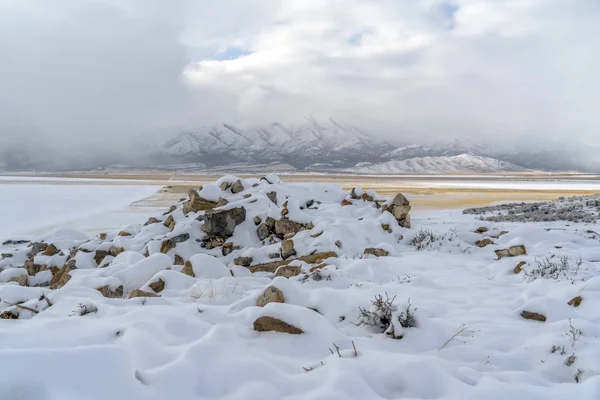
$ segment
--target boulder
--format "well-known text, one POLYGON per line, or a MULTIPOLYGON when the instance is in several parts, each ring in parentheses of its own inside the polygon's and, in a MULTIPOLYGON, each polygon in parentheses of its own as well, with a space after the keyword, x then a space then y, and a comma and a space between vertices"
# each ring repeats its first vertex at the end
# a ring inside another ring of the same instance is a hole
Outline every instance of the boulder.
POLYGON ((184 203, 183 211, 185 215, 191 212, 205 211, 215 208, 217 203, 212 201, 207 200, 201 197, 197 191, 193 189, 189 189, 188 194, 189 200, 184 203))
POLYGON ((220 198, 216 204, 215 208, 222 207, 230 203, 229 202, 229 201, 225 199, 221 198, 220 198))
POLYGON ((233 235, 236 226, 245 221, 246 217, 246 211, 244 207, 239 207, 223 210, 216 210, 208 212, 204 215, 204 223, 201 229, 210 237, 229 237, 233 235))
POLYGON ((474 245, 480 248, 481 248, 485 247, 489 245, 493 245, 495 243, 489 238, 483 238, 485 239, 477 240, 474 244, 474 245))
POLYGON ((16 276, 11 278, 8 282, 16 282, 18 285, 23 286, 28 286, 28 276, 26 275, 19 275, 21 276, 16 276))
POLYGON ((270 286, 258 297, 256 304, 259 307, 264 307, 266 304, 274 302, 280 303, 284 303, 284 296, 282 291, 274 286, 270 286))
POLYGON ((132 236, 132 234, 128 232, 124 231, 120 231, 117 235, 123 237, 132 236))
POLYGON ((292 256, 296 255, 296 251, 294 248, 294 244, 292 240, 287 239, 282 242, 281 247, 281 256, 284 260, 292 256))
POLYGON ((42 265, 34 263, 33 259, 29 258, 25 263, 23 267, 25 268, 30 276, 34 276, 42 270, 42 265))
POLYGON ((146 226, 153 224, 161 222, 156 218, 154 217, 150 217, 146 223, 143 225, 146 226))
POLYGON ((34 256, 41 252, 46 250, 47 246, 47 244, 42 242, 34 242, 30 245, 31 249, 28 255, 34 256))
POLYGON ((254 321, 254 331, 265 332, 272 331, 291 334, 301 334, 304 332, 302 330, 279 319, 272 317, 267 316, 263 316, 254 321))
POLYGON ((141 297, 158 297, 157 294, 144 291, 140 289, 134 289, 131 293, 130 292, 129 299, 141 297))
POLYGON ((363 253, 363 254, 368 255, 373 255, 379 257, 388 256, 389 254, 389 252, 385 250, 377 248, 366 248, 363 253))
POLYGON ((184 265, 185 263, 185 261, 180 255, 176 254, 175 253, 174 260, 174 265, 184 265))
POLYGON ((187 261, 186 261, 182 270, 181 271, 182 273, 192 277, 195 277, 195 274, 193 270, 193 266, 191 262, 189 260, 187 261))
POLYGON ((275 204, 277 204, 277 192, 273 191, 268 193, 267 192, 267 197, 275 204))
POLYGON ((577 296, 573 298, 568 302, 568 305, 574 307, 578 307, 580 306, 583 299, 581 296, 577 296))
POLYGON ((69 281, 71 277, 69 272, 75 269, 75 264, 74 260, 70 260, 61 268, 55 273, 50 281, 50 289, 58 289, 62 287, 69 281))
POLYGON ((171 250, 175 248, 177 243, 181 243, 186 241, 190 239, 190 234, 188 233, 184 233, 179 235, 178 235, 164 241, 163 242, 161 246, 161 253, 166 254, 171 250))
POLYGON ((516 246, 512 246, 507 249, 497 250, 495 252, 499 260, 500 259, 506 257, 514 257, 523 255, 527 255, 526 249, 524 245, 518 245, 516 246))
POLYGON ((522 271, 522 267, 528 263, 526 261, 522 261, 518 263, 513 270, 514 274, 518 274, 522 271))
POLYGON ((252 257, 238 257, 234 259, 234 264, 237 265, 241 266, 248 267, 251 265, 253 260, 252 257))
POLYGON ((348 206, 353 204, 352 202, 346 199, 343 199, 340 204, 342 206, 348 206))
POLYGON ((109 254, 114 257, 118 256, 121 253, 125 251, 126 250, 122 247, 111 247, 109 250, 109 254))
POLYGON ((411 228, 410 215, 411 207, 410 203, 406 197, 399 192, 393 199, 389 205, 387 205, 387 209, 395 218, 400 226, 406 228, 411 228))
POLYGON ((59 253, 60 252, 54 244, 49 244, 46 248, 42 255, 47 256, 53 256, 59 253))
POLYGON ((537 313, 526 311, 522 311, 521 316, 525 319, 533 320, 541 322, 545 322, 546 321, 546 317, 544 315, 537 313))
POLYGON ((1 253, 0 255, 0 259, 12 258, 13 256, 13 254, 11 253, 1 253))
POLYGON ((254 220, 255 225, 257 226, 261 224, 262 220, 259 216, 255 216, 253 222, 254 220))
POLYGON ((244 188, 240 180, 239 179, 233 183, 231 187, 231 192, 234 194, 241 192, 245 189, 244 188))
POLYGON ((227 190, 229 187, 229 182, 225 181, 223 181, 220 185, 220 189, 223 191, 227 190))
MULTIPOLYGON (((274 273, 278 268, 282 266, 287 265, 294 260, 287 259, 289 260, 276 261, 268 263, 254 265, 249 268, 251 272, 267 272, 274 273)), ((310 264, 314 264, 331 257, 337 257, 337 253, 333 252, 324 252, 306 256, 299 257, 294 259, 295 260, 303 261, 310 264)))
POLYGON ((286 218, 283 218, 275 222, 275 233, 279 238, 283 239, 287 234, 292 236, 304 229, 304 226, 300 223, 290 220, 286 218))
POLYGON ((296 276, 300 274, 302 270, 302 266, 298 266, 284 265, 286 266, 281 266, 276 269, 275 273, 275 277, 281 277, 290 278, 296 276))
POLYGON ((149 284, 149 286, 154 292, 159 293, 163 291, 165 287, 165 283, 160 277, 158 280, 153 282, 149 284))
POLYGON ((271 229, 265 224, 267 223, 260 223, 257 228, 256 232, 259 239, 260 240, 265 240, 271 233, 271 229))
POLYGON ((109 253, 108 251, 100 250, 96 250, 95 253, 94 259, 97 265, 100 265, 103 260, 109 255, 109 253))
POLYGON ((175 225, 175 223, 173 215, 171 213, 163 223, 164 226, 168 228, 172 231, 174 229, 175 225))
POLYGON ((487 232, 489 228, 482 226, 478 228, 477 228, 475 232, 475 233, 482 234, 487 232))
POLYGON ((107 285, 97 288, 97 289, 104 297, 109 298, 121 298, 123 297, 124 287, 121 285, 115 288, 112 287, 108 285, 107 285))

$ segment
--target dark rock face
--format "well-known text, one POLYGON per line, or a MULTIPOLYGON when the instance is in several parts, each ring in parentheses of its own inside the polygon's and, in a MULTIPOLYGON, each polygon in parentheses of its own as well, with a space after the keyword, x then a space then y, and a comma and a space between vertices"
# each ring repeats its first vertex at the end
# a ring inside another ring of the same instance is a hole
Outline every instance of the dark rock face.
POLYGON ((245 221, 246 217, 246 211, 244 207, 235 208, 224 210, 218 210, 206 213, 204 217, 204 224, 201 229, 210 237, 229 237, 233 235, 236 226, 245 221))

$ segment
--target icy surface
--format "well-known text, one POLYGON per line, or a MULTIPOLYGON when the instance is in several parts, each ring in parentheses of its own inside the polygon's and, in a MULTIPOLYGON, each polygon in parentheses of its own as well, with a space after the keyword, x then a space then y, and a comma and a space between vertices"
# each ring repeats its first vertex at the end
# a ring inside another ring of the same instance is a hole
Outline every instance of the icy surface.
POLYGON ((169 216, 157 214, 158 223, 132 225, 90 240, 69 230, 43 237, 65 254, 35 256, 35 263, 61 266, 71 248, 77 248, 77 267, 64 287, 53 290, 44 285, 44 271, 28 278, 30 287, 20 287, 9 279, 22 277, 29 248, 24 244, 5 244, 0 251, 13 255, 0 261, 0 312, 18 313, 19 319, 0 321, 0 399, 344 399, 575 399, 594 400, 600 397, 600 237, 591 223, 557 221, 541 222, 481 222, 477 216, 455 211, 420 212, 412 217, 412 230, 399 227, 392 215, 379 209, 374 201, 355 199, 336 185, 308 184, 287 185, 271 175, 268 180, 242 179, 244 192, 221 191, 219 196, 229 202, 223 209, 245 206, 247 217, 230 238, 232 252, 224 256, 221 248, 203 248, 202 212, 183 215, 181 203, 171 215, 176 222, 172 231, 162 223, 169 216), (298 256, 334 250, 338 256, 325 259, 323 268, 310 272, 314 265, 296 261, 304 273, 288 279, 266 272, 252 273, 245 267, 233 265, 235 257, 253 257, 253 264, 272 261, 270 254, 280 251, 279 239, 259 241, 254 217, 280 219, 284 207, 290 220, 314 225, 292 236, 298 256), (276 317, 304 331, 300 335, 253 331, 253 322, 260 316, 276 317), (137 288, 152 293, 159 278, 165 285, 158 297, 105 298, 96 288, 123 286, 124 297, 137 288), (568 258, 565 280, 541 273, 532 278, 538 261, 568 258), (256 300, 271 285, 281 290, 286 302, 257 307, 256 300), (524 244, 528 255, 498 259, 494 251, 524 244), (181 273, 184 266, 175 264, 175 254, 190 262, 194 277, 181 273), (116 256, 108 255, 97 265, 93 255, 114 248, 125 250, 116 256), (386 250, 390 255, 378 257, 362 254, 367 247, 386 250), (520 317, 523 310, 545 316, 545 323, 520 317), (178 240, 174 248, 161 255, 161 246, 165 239, 178 240), (481 248, 473 243, 488 237, 493 243, 481 248), (583 299, 577 308, 566 304, 578 295, 583 299), (389 304, 388 310, 375 304, 377 296, 389 304), (20 302, 37 313, 11 305, 20 302), (277 205, 266 194, 277 192, 277 205), (522 272, 513 271, 523 261, 522 272))
POLYGON ((24 184, 0 184, 0 240, 6 239, 9 235, 14 238, 29 231, 39 229, 53 224, 124 207, 135 201, 155 193, 160 188, 155 186, 95 185, 62 185, 58 184, 48 185, 24 184))

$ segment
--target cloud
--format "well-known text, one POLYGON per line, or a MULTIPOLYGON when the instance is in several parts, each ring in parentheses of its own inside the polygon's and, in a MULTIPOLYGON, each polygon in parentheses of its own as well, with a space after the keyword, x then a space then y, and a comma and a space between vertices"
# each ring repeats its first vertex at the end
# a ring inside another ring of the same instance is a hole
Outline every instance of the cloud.
POLYGON ((143 1, 100 0, 92 2, 58 0, 48 3, 29 0, 6 0, 0 4, 0 114, 1 144, 14 143, 26 135, 36 147, 41 141, 49 148, 105 147, 142 134, 232 121, 241 124, 297 121, 310 114, 318 118, 334 117, 373 132, 409 141, 460 138, 507 147, 519 143, 548 147, 555 143, 585 143, 587 149, 599 147, 600 114, 595 110, 600 100, 600 49, 598 44, 600 8, 596 0, 450 0, 430 1, 315 0, 143 1))

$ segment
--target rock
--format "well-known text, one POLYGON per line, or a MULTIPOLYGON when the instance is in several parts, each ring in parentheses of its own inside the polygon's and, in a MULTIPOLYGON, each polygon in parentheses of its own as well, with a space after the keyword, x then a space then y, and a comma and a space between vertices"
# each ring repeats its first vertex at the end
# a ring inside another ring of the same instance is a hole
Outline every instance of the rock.
POLYGON ((251 265, 253 260, 252 257, 238 257, 234 259, 234 264, 237 265, 241 266, 248 267, 251 265))
POLYGON ((272 317, 267 316, 263 316, 254 321, 254 330, 256 331, 263 332, 272 331, 291 334, 301 334, 304 332, 302 330, 279 319, 272 317))
POLYGON ((353 199, 357 200, 361 198, 360 196, 356 194, 356 188, 352 188, 350 192, 350 198, 353 199))
POLYGON ((309 272, 313 272, 317 270, 325 268, 327 265, 328 264, 322 263, 317 265, 316 265, 310 268, 309 271, 309 272))
POLYGON ((153 224, 161 222, 156 218, 154 217, 150 217, 146 223, 143 225, 146 226, 153 224))
POLYGON ((185 263, 184 259, 178 254, 175 254, 174 259, 174 265, 184 265, 185 263))
MULTIPOLYGON (((268 263, 254 265, 249 268, 251 272, 267 272, 274 273, 278 268, 282 266, 287 265, 294 260, 287 259, 289 260, 276 261, 268 263)), ((326 252, 295 258, 295 260, 303 261, 309 264, 314 264, 331 257, 337 257, 337 253, 333 252, 326 252)))
POLYGON ((118 256, 121 253, 125 251, 126 250, 122 247, 111 247, 109 250, 109 254, 114 257, 118 256))
POLYGON ((286 266, 281 266, 276 269, 275 273, 275 277, 283 277, 288 278, 296 276, 300 274, 302 270, 302 266, 296 266, 284 265, 286 266))
POLYGON ((336 240, 335 243, 336 247, 340 248, 341 250, 342 246, 342 242, 340 240, 336 240))
POLYGON ((229 182, 225 181, 223 181, 220 185, 220 189, 223 191, 227 190, 229 187, 229 182))
POLYGON ((28 275, 33 276, 34 276, 42 270, 42 265, 34 263, 33 259, 28 259, 25 263, 23 267, 27 270, 28 275))
POLYGON ((163 222, 163 225, 168 228, 172 231, 174 229, 175 225, 175 223, 173 215, 169 215, 167 219, 163 222))
POLYGON ((522 271, 522 267, 528 263, 526 261, 522 261, 518 263, 513 270, 514 274, 518 274, 522 271))
POLYGON ((276 221, 275 219, 271 217, 267 217, 264 222, 264 223, 269 229, 273 230, 275 226, 276 221))
POLYGON ((279 289, 273 286, 269 286, 258 298, 256 304, 259 307, 263 307, 269 303, 275 302, 278 303, 284 303, 284 297, 283 292, 279 289))
MULTIPOLYGON (((163 214, 163 215, 167 215, 173 213, 177 208, 177 206, 175 205, 171 205, 173 206, 170 206, 169 210, 168 210, 164 213, 163 214)), ((184 199, 186 198, 182 199, 182 200, 186 200, 184 199)))
POLYGON ((289 212, 288 208, 286 208, 284 207, 281 211, 281 215, 284 216, 288 215, 289 213, 289 212))
POLYGON ((527 255, 526 249, 524 245, 518 245, 516 246, 512 246, 507 249, 497 250, 495 252, 499 260, 500 259, 506 257, 514 257, 523 255, 527 255))
POLYGON ((197 191, 193 189, 189 189, 188 194, 189 200, 184 203, 183 211, 185 215, 186 214, 193 212, 203 211, 210 210, 216 207, 216 203, 212 201, 207 200, 201 197, 197 191))
POLYGON ((577 296, 573 298, 568 302, 568 305, 574 307, 578 307, 580 306, 583 299, 581 296, 577 296))
POLYGON ((284 260, 292 256, 296 255, 296 252, 294 248, 294 244, 292 240, 287 239, 282 242, 281 247, 281 256, 284 260))
POLYGON ((275 233, 278 237, 283 239, 287 234, 292 234, 292 236, 304 229, 303 225, 297 222, 284 218, 275 222, 275 233))
POLYGON ((490 235, 490 238, 497 239, 502 236, 510 232, 506 231, 502 231, 497 235, 490 235))
POLYGON ((130 293, 129 298, 129 299, 141 297, 158 297, 158 295, 154 293, 147 292, 140 289, 135 289, 130 293))
POLYGON ((118 237, 119 236, 123 237, 132 236, 132 234, 128 232, 124 231, 122 231, 118 233, 118 237))
POLYGON ((53 256, 59 253, 59 251, 55 245, 53 244, 49 244, 46 248, 42 255, 47 256, 53 256))
POLYGON ((104 297, 109 298, 121 298, 123 297, 124 287, 121 285, 115 288, 110 287, 109 285, 107 285, 97 288, 97 289, 104 297))
POLYGON ((389 231, 390 229, 390 225, 388 224, 381 224, 382 229, 386 231, 389 231))
POLYGON ((371 202, 374 201, 374 198, 368 194, 367 193, 363 193, 361 197, 362 200, 371 202))
POLYGON ((47 246, 47 244, 42 242, 34 242, 30 245, 31 249, 28 255, 34 256, 41 252, 46 250, 47 246))
POLYGON ((221 198, 220 198, 216 204, 215 208, 222 207, 230 203, 229 202, 229 201, 225 199, 221 198))
POLYGON ((240 180, 238 179, 239 180, 235 181, 231 187, 231 192, 234 194, 241 192, 245 189, 244 188, 240 180))
POLYGON ((311 238, 316 238, 322 235, 323 233, 323 231, 317 233, 311 234, 311 238))
POLYGON ((267 197, 275 204, 277 205, 277 192, 273 191, 268 193, 267 192, 267 197))
POLYGON ((97 265, 100 265, 103 260, 109 255, 108 251, 100 250, 96 250, 95 253, 94 259, 97 265))
POLYGON ((19 318, 19 314, 13 311, 5 311, 0 314, 0 319, 17 319, 19 318))
POLYGON ((262 220, 259 216, 255 216, 254 218, 254 222, 256 226, 260 225, 262 221, 262 220))
POLYGON ((98 235, 101 240, 106 240, 107 238, 107 233, 101 233, 98 235))
POLYGON ((181 271, 182 273, 192 277, 195 277, 195 273, 194 273, 192 264, 189 260, 187 261, 186 261, 182 270, 181 271))
POLYGON ((276 259, 281 257, 280 253, 271 253, 267 256, 271 259, 276 259))
POLYGON ((481 248, 485 247, 489 245, 493 245, 495 243, 489 238, 483 238, 485 239, 477 240, 474 244, 474 245, 481 248))
POLYGON ((28 286, 28 276, 26 275, 19 275, 21 276, 16 276, 8 280, 10 281, 7 282, 15 282, 20 286, 28 286))
POLYGON ((9 253, 1 253, 0 255, 0 259, 12 258, 13 256, 13 254, 9 253))
POLYGON ((544 322, 546 321, 546 317, 544 315, 532 312, 526 311, 522 311, 521 315, 523 319, 535 320, 540 322, 544 322))
POLYGON ((489 229, 483 226, 482 226, 478 228, 477 228, 475 232, 476 233, 482 234, 487 232, 488 230, 489 229))
POLYGON ((400 193, 398 193, 387 207, 387 209, 395 218, 400 226, 406 228, 411 228, 410 215, 411 207, 410 203, 406 197, 400 193))
POLYGON ((261 240, 265 240, 271 234, 271 230, 269 228, 265 223, 261 223, 257 228, 257 235, 260 241, 261 240))
POLYGON ((374 255, 378 257, 388 256, 389 252, 385 250, 377 248, 366 248, 363 253, 363 254, 368 255, 374 255))
POLYGON ((346 199, 343 199, 340 204, 342 206, 348 206, 353 204, 353 203, 346 199))
POLYGON ((163 242, 161 246, 161 253, 166 254, 171 250, 175 248, 177 243, 181 243, 186 241, 190 239, 190 237, 189 233, 184 233, 179 235, 178 235, 164 241, 163 242))
POLYGON ((204 217, 204 223, 201 229, 210 237, 229 237, 233 235, 236 226, 245 221, 246 217, 246 211, 244 207, 235 208, 223 210, 216 210, 206 213, 204 217))
POLYGON ((152 282, 149 286, 154 292, 159 293, 163 291, 165 287, 165 282, 160 278, 156 281, 152 282))
POLYGON ((55 273, 50 281, 50 289, 57 289, 61 288, 69 281, 71 277, 69 272, 75 269, 75 264, 73 259, 67 263, 55 273))

